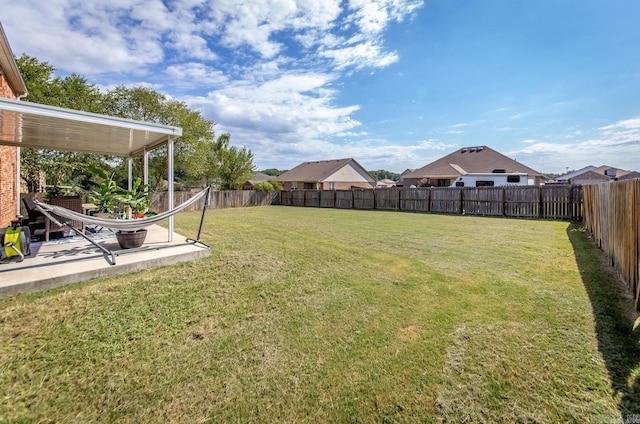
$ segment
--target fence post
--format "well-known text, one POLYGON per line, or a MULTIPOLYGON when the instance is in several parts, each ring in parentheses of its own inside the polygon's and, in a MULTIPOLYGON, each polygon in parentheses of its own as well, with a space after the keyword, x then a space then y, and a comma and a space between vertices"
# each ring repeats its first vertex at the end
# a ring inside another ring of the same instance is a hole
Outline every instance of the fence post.
POLYGON ((542 187, 539 186, 538 189, 539 209, 538 214, 538 218, 542 218, 544 214, 543 211, 543 200, 542 187))

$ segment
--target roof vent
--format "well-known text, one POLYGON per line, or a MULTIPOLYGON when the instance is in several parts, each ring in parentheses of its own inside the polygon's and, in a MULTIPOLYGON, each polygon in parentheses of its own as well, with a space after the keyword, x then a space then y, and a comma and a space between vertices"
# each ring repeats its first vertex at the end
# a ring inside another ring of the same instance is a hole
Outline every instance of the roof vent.
POLYGON ((483 147, 477 147, 477 152, 479 152, 483 150, 483 147))
POLYGON ((506 173, 506 170, 504 169, 495 169, 491 172, 494 173, 506 173))
POLYGON ((475 152, 476 150, 476 148, 474 147, 472 147, 468 150, 471 152, 475 152))
POLYGON ((467 148, 463 148, 462 150, 461 148, 461 153, 465 153, 469 150, 467 148))

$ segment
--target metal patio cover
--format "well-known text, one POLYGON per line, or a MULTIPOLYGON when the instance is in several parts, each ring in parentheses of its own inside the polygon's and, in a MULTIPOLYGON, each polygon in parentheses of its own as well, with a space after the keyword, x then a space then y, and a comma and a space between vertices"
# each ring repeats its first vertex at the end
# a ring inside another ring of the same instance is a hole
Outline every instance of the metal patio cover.
POLYGON ((43 105, 29 102, 0 98, 0 144, 13 146, 114 155, 126 157, 136 156, 164 144, 169 140, 182 135, 182 128, 132 120, 43 105))

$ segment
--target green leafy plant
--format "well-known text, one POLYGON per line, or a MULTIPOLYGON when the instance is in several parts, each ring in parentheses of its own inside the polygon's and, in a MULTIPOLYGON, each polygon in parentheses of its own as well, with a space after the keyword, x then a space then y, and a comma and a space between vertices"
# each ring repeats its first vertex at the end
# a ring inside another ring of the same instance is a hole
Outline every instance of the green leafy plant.
POLYGON ((131 190, 120 190, 120 192, 116 194, 116 200, 126 207, 130 208, 132 214, 143 214, 148 213, 150 205, 149 185, 142 182, 141 178, 137 178, 132 185, 131 190))
POLYGON ((45 198, 47 201, 52 199, 53 198, 65 196, 68 194, 66 189, 56 185, 54 186, 49 186, 45 187, 45 198))
POLYGON ((115 193, 117 192, 118 188, 114 180, 110 180, 107 182, 99 184, 98 190, 95 190, 90 193, 90 199, 98 208, 98 212, 107 213, 113 213, 116 204, 115 200, 115 193))
POLYGON ((96 190, 92 190, 89 194, 89 199, 98 207, 98 212, 111 214, 114 213, 116 204, 116 194, 121 190, 113 179, 113 175, 109 176, 104 170, 96 168, 92 168, 92 170, 96 176, 100 177, 103 181, 99 183, 96 190))
POLYGON ((283 188, 281 183, 275 180, 269 180, 267 181, 262 181, 255 184, 254 189, 254 190, 259 191, 267 191, 282 190, 283 188))

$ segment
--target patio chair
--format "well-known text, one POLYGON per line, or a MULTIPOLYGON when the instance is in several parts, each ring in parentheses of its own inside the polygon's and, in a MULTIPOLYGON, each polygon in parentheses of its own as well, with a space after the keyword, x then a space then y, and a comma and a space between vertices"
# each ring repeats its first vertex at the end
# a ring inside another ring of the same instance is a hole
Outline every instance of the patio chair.
MULTIPOLYGON (((59 206, 71 211, 77 212, 81 214, 83 213, 82 200, 79 196, 65 196, 61 197, 56 197, 49 200, 48 204, 55 206, 59 206)), ((49 241, 51 233, 57 232, 61 232, 65 235, 71 231, 70 227, 65 225, 58 225, 60 224, 46 217, 45 222, 45 241, 49 241)), ((70 225, 84 234, 84 222, 76 219, 69 221, 70 225)))
POLYGON ((23 197, 22 201, 26 211, 28 218, 23 219, 23 224, 29 227, 30 233, 32 237, 40 236, 44 236, 45 229, 46 223, 46 218, 41 212, 36 209, 36 205, 30 197, 23 197))

